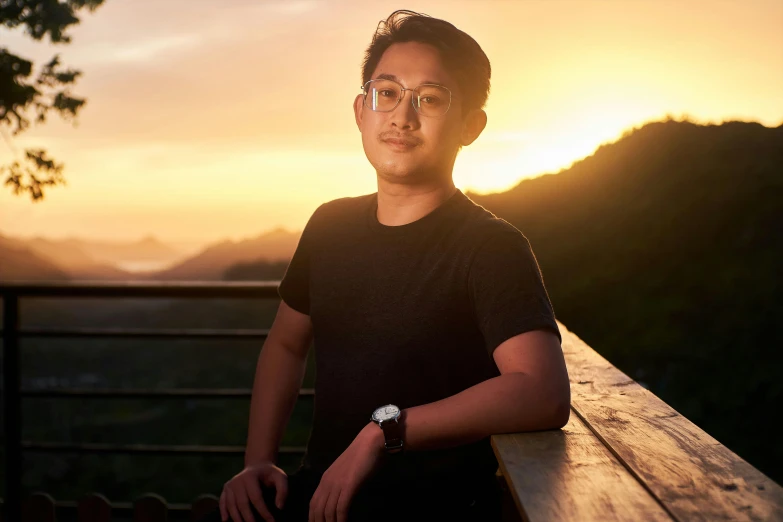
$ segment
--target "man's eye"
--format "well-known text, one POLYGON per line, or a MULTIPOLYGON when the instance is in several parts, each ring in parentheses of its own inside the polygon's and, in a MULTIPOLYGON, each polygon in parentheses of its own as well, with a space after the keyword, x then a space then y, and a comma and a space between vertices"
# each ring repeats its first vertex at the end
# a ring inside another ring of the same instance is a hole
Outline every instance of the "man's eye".
POLYGON ((430 105, 436 105, 441 103, 442 101, 441 99, 435 96, 427 95, 429 96, 422 96, 420 99, 422 103, 430 105))
POLYGON ((378 91, 378 95, 385 97, 396 97, 396 92, 390 89, 383 89, 378 91))

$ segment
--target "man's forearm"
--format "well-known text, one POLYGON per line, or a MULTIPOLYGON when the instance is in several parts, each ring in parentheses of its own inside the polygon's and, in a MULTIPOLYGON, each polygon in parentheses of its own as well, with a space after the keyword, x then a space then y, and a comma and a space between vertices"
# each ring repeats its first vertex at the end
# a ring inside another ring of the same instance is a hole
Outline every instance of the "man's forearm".
POLYGON ((429 450, 458 446, 477 441, 493 434, 556 429, 566 425, 570 412, 570 394, 547 391, 528 375, 523 373, 507 373, 480 383, 457 394, 438 401, 410 408, 404 409, 405 439, 405 448, 410 451, 429 450))
POLYGON ((245 458, 245 465, 263 461, 275 461, 285 428, 295 405, 304 376, 306 364, 306 359, 278 345, 271 344, 268 340, 260 352, 256 369, 250 407, 248 437, 245 458))

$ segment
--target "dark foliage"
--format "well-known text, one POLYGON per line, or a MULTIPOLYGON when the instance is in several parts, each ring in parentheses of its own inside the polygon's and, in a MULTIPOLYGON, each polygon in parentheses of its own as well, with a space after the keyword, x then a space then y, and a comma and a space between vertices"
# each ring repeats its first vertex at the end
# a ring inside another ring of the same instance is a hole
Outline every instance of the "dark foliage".
MULTIPOLYGON (((62 68, 58 54, 40 68, 37 75, 32 79, 34 66, 32 62, 13 54, 5 47, 0 47, 0 131, 11 147, 10 138, 4 133, 7 127, 14 136, 29 128, 31 118, 38 123, 45 123, 48 112, 53 111, 72 122, 87 100, 73 96, 69 89, 81 74, 79 70, 62 68)), ((51 43, 62 44, 71 42, 66 30, 80 21, 76 13, 85 8, 92 11, 102 4, 104 0, 0 0, 0 27, 7 29, 24 28, 25 33, 36 41, 48 36, 51 43)), ((8 173, 4 183, 16 194, 29 193, 33 201, 43 200, 45 187, 64 184, 62 165, 47 157, 44 149, 27 149, 17 160, 7 165, 0 165, 0 175, 8 173)))

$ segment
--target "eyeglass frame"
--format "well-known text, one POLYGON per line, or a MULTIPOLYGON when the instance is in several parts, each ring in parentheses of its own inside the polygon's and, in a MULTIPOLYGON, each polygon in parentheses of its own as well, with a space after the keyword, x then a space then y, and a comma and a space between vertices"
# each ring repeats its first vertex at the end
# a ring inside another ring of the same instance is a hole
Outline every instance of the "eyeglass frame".
POLYGON ((405 88, 400 82, 387 78, 376 78, 367 81, 361 88, 363 97, 363 105, 374 112, 392 112, 397 108, 404 97, 405 91, 418 92, 417 89, 423 86, 435 86, 445 89, 449 94, 449 103, 445 112, 438 116, 429 116, 421 113, 414 102, 413 96, 411 96, 411 103, 415 111, 422 116, 438 118, 445 116, 450 109, 452 101, 455 96, 449 88, 443 85, 432 83, 423 83, 414 88, 405 88), (367 96, 367 86, 374 81, 389 81, 400 86, 400 94, 394 106, 390 109, 381 111, 374 109, 366 104, 367 96))

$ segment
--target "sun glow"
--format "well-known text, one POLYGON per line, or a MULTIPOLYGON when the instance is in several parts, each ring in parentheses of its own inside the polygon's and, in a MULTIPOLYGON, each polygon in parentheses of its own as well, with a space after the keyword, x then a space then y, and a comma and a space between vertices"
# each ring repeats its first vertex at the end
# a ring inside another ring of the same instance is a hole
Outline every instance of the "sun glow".
POLYGON ((624 132, 644 122, 664 118, 666 114, 656 114, 654 108, 645 107, 629 99, 624 103, 620 101, 598 103, 572 111, 569 126, 557 128, 545 127, 535 132, 509 132, 488 133, 484 142, 479 141, 462 151, 455 166, 455 183, 462 188, 481 193, 493 192, 506 190, 514 186, 522 179, 550 173, 556 173, 577 161, 593 154, 601 144, 618 140, 624 132))

